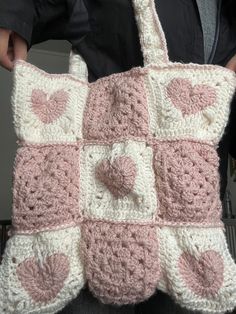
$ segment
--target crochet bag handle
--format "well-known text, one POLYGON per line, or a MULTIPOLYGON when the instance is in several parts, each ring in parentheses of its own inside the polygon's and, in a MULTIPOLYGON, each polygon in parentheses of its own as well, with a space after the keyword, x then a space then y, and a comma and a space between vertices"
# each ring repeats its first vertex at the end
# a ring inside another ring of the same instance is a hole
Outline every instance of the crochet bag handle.
POLYGON ((132 0, 135 16, 136 21, 139 33, 139 37, 142 51, 143 55, 144 67, 150 64, 165 65, 169 62, 168 52, 165 35, 160 22, 157 12, 154 0, 132 0))
POLYGON ((77 77, 77 78, 86 82, 88 81, 88 71, 86 63, 82 57, 72 49, 71 49, 69 57, 69 73, 77 77))
MULTIPOLYGON (((150 64, 165 65, 169 62, 168 52, 167 47, 166 40, 159 18, 157 14, 154 0, 132 0, 135 16, 136 21, 139 33, 139 38, 143 55, 144 67, 150 64)), ((87 66, 85 62, 81 56, 71 50, 70 54, 69 63, 69 73, 84 81, 88 82, 88 73, 87 66)))

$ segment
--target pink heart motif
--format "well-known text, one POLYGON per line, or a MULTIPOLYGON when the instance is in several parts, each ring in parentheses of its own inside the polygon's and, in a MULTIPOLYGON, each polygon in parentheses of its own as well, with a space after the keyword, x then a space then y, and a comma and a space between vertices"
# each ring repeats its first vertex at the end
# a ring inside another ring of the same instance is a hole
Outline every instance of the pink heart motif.
POLYGON ((114 196, 116 198, 124 197, 132 191, 135 182, 136 174, 136 166, 134 162, 131 157, 125 156, 121 156, 114 159, 112 163, 106 159, 97 165, 95 170, 96 178, 102 182, 109 190, 114 196))
POLYGON ((69 272, 69 262, 68 257, 63 254, 57 253, 46 257, 45 261, 41 264, 37 261, 35 257, 29 258, 24 261, 18 265, 17 270, 17 275, 19 280, 24 288, 32 298, 36 302, 48 302, 55 298, 62 288, 63 288, 64 282, 68 276, 69 272))
POLYGON ((48 97, 47 93, 40 89, 35 89, 32 91, 31 100, 31 106, 34 113, 40 120, 41 121, 46 124, 50 124, 51 123, 60 117, 64 112, 66 108, 66 105, 68 101, 68 93, 62 89, 56 91, 51 95, 48 97))
POLYGON ((213 105, 216 100, 216 92, 214 88, 210 86, 202 84, 198 84, 192 87, 191 81, 187 79, 178 78, 171 80, 167 87, 167 94, 176 108, 180 109, 184 116, 198 113, 199 112, 211 105, 213 105))
POLYGON ((189 289, 199 296, 206 298, 211 298, 216 296, 219 290, 223 283, 224 279, 223 273, 224 271, 224 264, 223 259, 219 253, 213 250, 208 250, 200 255, 198 259, 192 255, 186 252, 182 253, 179 259, 178 265, 180 273, 189 289))

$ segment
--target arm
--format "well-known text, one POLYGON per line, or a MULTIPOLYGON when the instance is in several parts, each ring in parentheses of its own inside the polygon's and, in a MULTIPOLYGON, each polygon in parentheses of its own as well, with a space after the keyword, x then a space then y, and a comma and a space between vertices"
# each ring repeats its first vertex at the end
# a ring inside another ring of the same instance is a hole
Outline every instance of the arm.
POLYGON ((71 42, 75 39, 79 40, 89 31, 88 16, 83 0, 4 0, 4 4, 0 2, 0 65, 1 65, 10 70, 13 68, 13 61, 17 58, 26 59, 27 51, 34 44, 51 39, 65 39, 71 42))
POLYGON ((29 49, 29 44, 32 32, 34 22, 36 15, 35 5, 33 0, 22 0, 18 1, 12 0, 5 0, 0 2, 0 64, 7 69, 10 70, 13 68, 13 60, 17 58, 26 59, 27 53, 27 49, 29 49))
POLYGON ((40 6, 38 6, 38 13, 39 17, 34 27, 33 31, 30 46, 40 42, 50 39, 58 39, 67 40, 73 42, 75 39, 79 41, 89 30, 89 26, 87 9, 84 4, 84 0, 37 0, 40 2, 40 6))
POLYGON ((229 61, 226 66, 227 68, 235 72, 236 72, 236 55, 234 55, 229 61))
POLYGON ((0 2, 0 28, 8 29, 13 31, 18 34, 25 39, 29 46, 30 41, 34 22, 37 16, 36 13, 35 2, 38 1, 30 0, 4 0, 0 2))

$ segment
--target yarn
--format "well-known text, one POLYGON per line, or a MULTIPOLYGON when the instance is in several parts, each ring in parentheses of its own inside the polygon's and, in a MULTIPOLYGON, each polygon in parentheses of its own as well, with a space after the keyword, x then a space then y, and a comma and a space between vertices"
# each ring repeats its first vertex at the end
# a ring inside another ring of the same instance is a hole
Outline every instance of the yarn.
POLYGON ((81 164, 82 164, 80 177, 83 178, 80 182, 80 206, 83 212, 83 217, 90 219, 103 219, 111 221, 124 222, 144 222, 148 223, 155 219, 157 201, 155 187, 155 181, 152 164, 153 156, 151 147, 147 147, 144 142, 137 142, 130 140, 112 144, 92 145, 85 142, 81 154, 81 164), (109 170, 109 175, 105 176, 103 172, 109 170), (129 167, 128 171, 123 171, 129 167))
POLYGON ((108 160, 104 160, 96 166, 96 176, 101 182, 105 184, 110 191, 116 198, 123 197, 128 194, 132 191, 135 180, 136 174, 136 168, 135 164, 131 158, 122 156, 115 159, 112 163, 108 160))
POLYGON ((7 314, 55 314, 77 296, 86 283, 94 295, 102 302, 121 305, 144 301, 159 289, 169 294, 178 304, 190 310, 214 314, 230 311, 236 306, 236 266, 228 250, 221 219, 222 208, 219 196, 219 160, 216 149, 226 126, 236 83, 235 73, 221 66, 173 63, 169 61, 165 37, 158 18, 153 0, 133 0, 133 4, 144 61, 144 67, 137 67, 123 73, 113 74, 89 84, 87 80, 87 68, 82 58, 71 55, 69 74, 49 74, 22 60, 16 60, 14 68, 12 102, 14 125, 19 144, 14 164, 12 229, 0 267, 0 312, 7 314))
POLYGON ((69 270, 69 264, 68 257, 60 253, 61 254, 54 254, 46 257, 46 258, 42 265, 39 264, 35 258, 30 258, 25 260, 20 264, 18 266, 16 272, 19 280, 24 288, 35 302, 48 302, 54 299, 63 287, 64 286, 64 282, 68 276, 69 270))
POLYGON ((170 227, 167 226, 158 228, 158 232, 160 241, 160 258, 161 266, 164 271, 164 283, 158 284, 158 288, 172 296, 175 301, 184 307, 193 309, 191 311, 200 311, 204 313, 226 313, 230 307, 232 310, 235 306, 235 281, 236 269, 235 264, 228 250, 224 232, 221 228, 195 227, 170 227))
POLYGON ((61 145, 53 146, 44 145, 39 147, 25 146, 18 148, 17 155, 15 161, 13 200, 13 225, 16 232, 23 233, 33 233, 42 230, 51 230, 52 228, 70 225, 74 225, 79 222, 81 217, 78 200, 79 190, 79 146, 65 146, 61 145))
POLYGON ((74 143, 78 138, 82 139, 82 132, 80 128, 82 124, 84 106, 86 102, 88 91, 88 85, 83 81, 76 79, 71 74, 49 74, 26 62, 22 64, 22 60, 17 60, 15 66, 14 77, 14 81, 20 83, 14 84, 11 98, 13 111, 14 111, 13 119, 15 131, 18 139, 34 144, 44 143, 48 144, 74 143))
POLYGON ((151 296, 155 291, 160 274, 160 266, 158 260, 158 244, 156 234, 156 228, 151 226, 119 225, 101 222, 96 223, 92 222, 84 223, 82 228, 83 240, 82 249, 86 275, 90 289, 99 299, 105 303, 126 304, 140 302, 151 296))
POLYGON ((115 139, 124 136, 141 136, 146 137, 148 134, 148 113, 146 96, 144 90, 144 82, 142 76, 137 73, 128 72, 127 74, 117 74, 110 77, 98 80, 95 84, 91 84, 92 88, 90 90, 86 106, 84 115, 83 134, 85 139, 115 139))
POLYGON ((169 224, 176 225, 196 224, 197 223, 211 225, 221 225, 220 219, 221 211, 221 203, 219 195, 219 176, 218 172, 219 158, 214 148, 210 145, 203 143, 182 140, 184 141, 175 141, 163 142, 155 141, 153 146, 154 148, 154 169, 156 173, 156 187, 158 192, 159 208, 159 218, 163 223, 168 222, 169 224))
POLYGON ((50 95, 49 99, 47 99, 47 94, 43 91, 39 89, 34 89, 32 92, 31 100, 32 108, 33 111, 43 123, 47 124, 52 122, 57 119, 63 114, 66 107, 66 104, 68 100, 68 93, 62 90, 59 90, 50 95))
POLYGON ((78 250, 81 239, 80 227, 68 227, 67 229, 44 231, 28 235, 22 234, 18 234, 13 236, 8 240, 0 269, 1 286, 0 293, 0 305, 1 313, 5 314, 14 313, 20 314, 35 313, 56 313, 65 307, 70 300, 76 297, 85 284, 83 268, 81 260, 81 255, 78 250))
POLYGON ((207 107, 214 104, 216 100, 216 94, 215 89, 207 85, 200 84, 192 86, 190 81, 186 79, 174 79, 168 84, 167 89, 167 94, 175 106, 180 109, 183 115, 188 115, 195 114, 201 111, 207 107))
POLYGON ((190 289, 197 295, 208 298, 211 297, 216 297, 223 283, 224 277, 223 279, 224 266, 222 258, 220 254, 212 250, 210 250, 203 253, 197 258, 185 252, 180 256, 178 266, 181 274, 184 280, 190 289))

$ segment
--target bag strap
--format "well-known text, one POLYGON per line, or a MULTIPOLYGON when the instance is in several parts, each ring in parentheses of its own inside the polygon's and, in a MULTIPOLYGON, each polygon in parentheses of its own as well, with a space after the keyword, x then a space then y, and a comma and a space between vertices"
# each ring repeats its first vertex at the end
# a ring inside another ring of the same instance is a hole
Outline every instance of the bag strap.
MULTIPOLYGON (((139 33, 139 37, 143 56, 144 67, 150 64, 166 65, 169 61, 167 46, 165 36, 160 22, 157 14, 154 0, 132 0, 135 16, 136 21, 139 33)), ((83 58, 76 53, 71 50, 69 60, 69 73, 84 81, 88 82, 88 73, 87 66, 83 58)))
POLYGON ((87 82, 88 82, 88 71, 86 63, 82 57, 72 49, 71 50, 69 56, 69 73, 74 76, 80 80, 87 82))
POLYGON ((134 9, 135 16, 139 33, 140 42, 143 55, 144 66, 155 63, 155 64, 162 65, 167 64, 169 61, 166 39, 158 16, 154 0, 132 0, 134 9))

